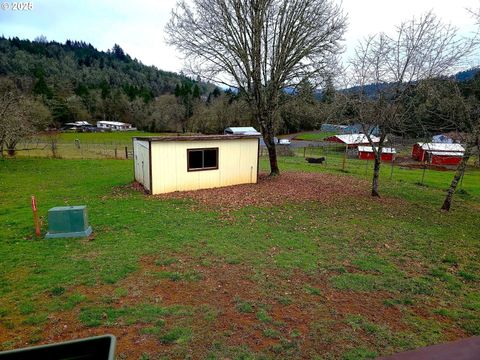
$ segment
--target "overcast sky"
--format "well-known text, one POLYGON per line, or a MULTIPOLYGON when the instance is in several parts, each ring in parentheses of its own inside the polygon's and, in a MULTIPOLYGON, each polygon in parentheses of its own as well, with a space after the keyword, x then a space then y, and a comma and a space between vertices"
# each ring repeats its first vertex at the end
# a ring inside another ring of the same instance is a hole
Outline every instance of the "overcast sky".
MULTIPOLYGON (((0 9, 0 33, 8 37, 17 36, 21 38, 33 39, 39 35, 45 35, 47 39, 63 42, 67 39, 87 41, 100 50, 106 50, 112 47, 114 43, 119 43, 127 53, 148 65, 154 65, 163 70, 178 71, 182 69, 181 57, 171 48, 165 45, 163 29, 177 0, 139 0, 133 1, 105 0, 32 0, 33 10, 20 11, 4 10, 0 9)), ((343 7, 349 18, 349 29, 345 36, 346 56, 350 53, 358 41, 367 35, 382 31, 390 32, 397 23, 432 10, 444 21, 456 25, 465 35, 474 30, 473 21, 466 9, 480 7, 480 0, 343 0, 343 7)), ((0 3, 12 3, 12 0, 0 0, 0 3)))

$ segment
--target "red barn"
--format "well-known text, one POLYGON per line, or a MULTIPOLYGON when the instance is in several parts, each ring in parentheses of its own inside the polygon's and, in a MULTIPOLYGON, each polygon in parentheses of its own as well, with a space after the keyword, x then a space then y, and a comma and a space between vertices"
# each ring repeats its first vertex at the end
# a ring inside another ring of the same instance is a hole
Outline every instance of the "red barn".
MULTIPOLYGON (((344 135, 337 135, 328 137, 324 139, 326 141, 339 143, 347 146, 353 148, 363 145, 369 145, 368 137, 364 134, 346 134, 344 135)), ((377 137, 372 135, 371 138, 374 143, 378 143, 380 139, 377 137)))
MULTIPOLYGON (((358 150, 359 159, 364 160, 373 160, 375 159, 375 155, 372 147, 368 146, 360 146, 359 145, 358 150)), ((396 153, 396 150, 393 148, 382 148, 381 161, 389 162, 393 161, 396 153)))
POLYGON ((437 165, 458 165, 462 159, 464 154, 465 150, 461 144, 435 143, 418 143, 413 146, 412 153, 412 158, 418 161, 426 161, 429 163, 437 165))
POLYGON ((429 157, 428 159, 430 164, 437 165, 458 165, 461 161, 463 157, 463 154, 459 155, 459 153, 455 152, 430 152, 429 154, 428 152, 429 157))

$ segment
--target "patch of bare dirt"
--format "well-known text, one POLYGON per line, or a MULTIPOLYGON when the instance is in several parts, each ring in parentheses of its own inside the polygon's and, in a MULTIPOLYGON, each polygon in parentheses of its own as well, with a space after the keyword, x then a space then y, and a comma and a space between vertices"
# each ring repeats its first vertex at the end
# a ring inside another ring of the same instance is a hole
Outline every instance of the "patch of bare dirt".
POLYGON ((259 206, 265 206, 280 205, 288 202, 313 201, 324 203, 329 203, 349 197, 368 197, 368 182, 352 177, 327 174, 296 172, 284 172, 279 176, 271 177, 266 174, 260 174, 257 184, 238 185, 219 188, 154 195, 159 199, 192 199, 204 205, 225 208, 239 208, 250 205, 259 206))

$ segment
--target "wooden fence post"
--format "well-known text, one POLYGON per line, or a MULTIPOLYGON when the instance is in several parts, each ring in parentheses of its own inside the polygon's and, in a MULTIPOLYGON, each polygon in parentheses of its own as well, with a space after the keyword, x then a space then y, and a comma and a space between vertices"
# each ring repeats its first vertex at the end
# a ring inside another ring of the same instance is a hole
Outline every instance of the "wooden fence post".
POLYGON ((129 147, 125 146, 125 158, 128 159, 128 148, 129 147))
POLYGON ((395 158, 394 154, 392 154, 392 158, 391 167, 390 179, 394 178, 393 177, 394 167, 394 162, 395 158))
POLYGON ((426 169, 427 166, 426 163, 424 163, 422 176, 421 185, 424 185, 424 181, 426 169))

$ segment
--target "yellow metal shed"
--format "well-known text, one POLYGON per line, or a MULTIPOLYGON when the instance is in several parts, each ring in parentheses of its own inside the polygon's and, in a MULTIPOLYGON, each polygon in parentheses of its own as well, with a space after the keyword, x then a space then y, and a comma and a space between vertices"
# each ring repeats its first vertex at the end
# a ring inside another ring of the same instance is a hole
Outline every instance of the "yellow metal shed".
POLYGON ((259 167, 259 137, 248 135, 204 135, 200 136, 144 137, 133 137, 135 180, 142 184, 147 191, 152 194, 160 194, 169 192, 194 190, 257 182, 259 167))

